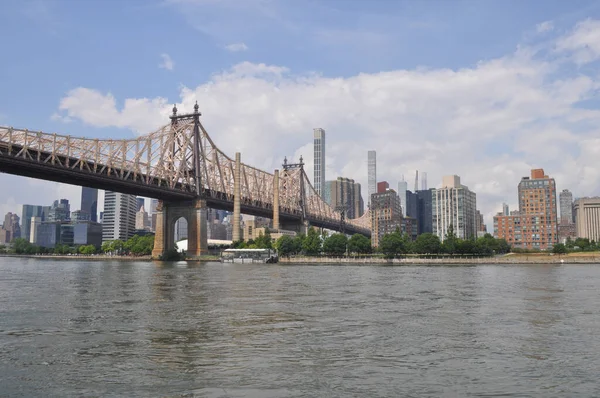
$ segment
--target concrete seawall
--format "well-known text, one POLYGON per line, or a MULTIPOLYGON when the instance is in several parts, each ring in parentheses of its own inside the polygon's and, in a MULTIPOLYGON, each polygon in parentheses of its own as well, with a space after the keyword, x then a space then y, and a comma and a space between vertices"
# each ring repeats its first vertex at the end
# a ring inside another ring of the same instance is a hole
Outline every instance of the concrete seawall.
POLYGON ((600 264, 600 256, 583 257, 583 256, 574 257, 564 256, 507 256, 476 258, 413 258, 413 257, 389 259, 384 259, 380 257, 349 257, 345 258, 325 257, 301 257, 279 258, 280 263, 297 264, 386 264, 409 265, 417 264, 444 265, 495 264, 600 264))

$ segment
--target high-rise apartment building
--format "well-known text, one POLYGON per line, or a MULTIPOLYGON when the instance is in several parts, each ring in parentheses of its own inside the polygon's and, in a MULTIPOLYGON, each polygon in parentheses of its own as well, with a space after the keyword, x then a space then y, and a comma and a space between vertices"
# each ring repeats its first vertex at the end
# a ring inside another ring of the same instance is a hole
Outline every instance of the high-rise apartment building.
POLYGON ((504 203, 502 205, 502 214, 506 216, 510 215, 509 206, 508 204, 504 203))
POLYGON ((375 193, 371 195, 371 241, 373 247, 378 247, 381 238, 386 234, 395 232, 396 229, 402 230, 402 223, 403 219, 401 211, 400 202, 396 192, 392 189, 382 193, 375 193))
POLYGON ((443 241, 451 224, 454 232, 458 238, 467 239, 477 236, 476 198, 476 194, 468 189, 468 187, 461 184, 460 177, 456 175, 443 177, 442 187, 438 189, 434 189, 432 193, 432 232, 438 236, 443 241))
POLYGON ((94 188, 82 187, 81 200, 81 205, 80 210, 90 215, 90 221, 97 222, 98 220, 98 190, 94 188))
POLYGON ((21 216, 22 224, 21 233, 22 237, 28 240, 33 243, 30 239, 31 231, 31 222, 32 218, 37 217, 41 220, 44 221, 45 206, 28 205, 26 204, 22 206, 22 218, 21 216))
POLYGON ((502 212, 494 216, 494 235, 500 239, 504 239, 513 247, 544 250, 551 249, 558 241, 557 214, 557 203, 555 183, 554 179, 546 176, 543 169, 532 169, 530 177, 523 177, 518 185, 519 211, 513 211, 507 216, 502 212))
POLYGON ((400 199, 401 207, 403 215, 403 216, 407 216, 407 208, 406 210, 407 202, 407 192, 408 188, 407 183, 403 177, 402 181, 398 182, 398 195, 400 199))
POLYGON ((523 177, 518 185, 519 205, 519 212, 521 216, 522 228, 522 247, 529 248, 534 248, 543 250, 552 248, 558 242, 557 219, 557 204, 555 179, 549 177, 545 174, 543 169, 532 169, 530 177, 523 177))
POLYGON ((326 146, 325 137, 325 130, 321 128, 316 128, 313 130, 314 134, 314 187, 318 194, 322 199, 324 196, 325 172, 325 155, 325 144, 326 146))
POLYGON ((361 185, 352 179, 338 177, 337 180, 331 181, 327 181, 325 185, 325 199, 328 204, 335 209, 336 208, 344 207, 346 218, 351 219, 361 217, 364 212, 364 203, 361 194, 361 185))
POLYGON ((377 193, 377 185, 376 162, 376 151, 372 150, 373 151, 368 151, 368 200, 369 206, 371 200, 372 194, 377 193))
POLYGON ((591 198, 580 198, 575 201, 574 207, 576 231, 576 236, 580 238, 587 238, 591 241, 600 242, 600 197, 593 197, 591 198))
POLYGON ((102 242, 114 240, 126 240, 130 238, 134 235, 136 218, 137 201, 134 195, 105 191, 104 206, 102 229, 102 242))

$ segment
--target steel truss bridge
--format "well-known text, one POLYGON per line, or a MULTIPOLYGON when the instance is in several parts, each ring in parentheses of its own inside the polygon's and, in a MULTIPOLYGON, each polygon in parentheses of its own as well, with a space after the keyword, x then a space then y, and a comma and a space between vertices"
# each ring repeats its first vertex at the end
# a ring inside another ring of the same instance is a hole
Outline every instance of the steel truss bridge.
POLYGON ((239 193, 239 213, 272 218, 282 225, 298 223, 351 233, 360 233, 370 237, 370 215, 368 211, 359 219, 344 219, 343 212, 330 207, 316 192, 304 170, 302 160, 295 164, 284 163, 280 174, 278 170, 272 174, 241 162, 239 153, 234 160, 225 154, 215 145, 200 121, 197 103, 192 114, 179 115, 174 107, 170 123, 147 135, 125 140, 82 138, 0 126, 0 172, 148 197, 170 202, 181 202, 202 199, 211 208, 235 211, 234 201, 237 189, 239 193), (236 173, 240 180, 236 185, 236 173))

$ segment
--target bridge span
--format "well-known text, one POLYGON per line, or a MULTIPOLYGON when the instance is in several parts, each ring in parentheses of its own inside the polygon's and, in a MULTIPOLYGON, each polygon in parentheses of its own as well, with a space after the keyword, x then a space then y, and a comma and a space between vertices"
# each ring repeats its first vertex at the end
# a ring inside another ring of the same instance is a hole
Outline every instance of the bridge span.
POLYGON ((196 103, 193 113, 178 115, 175 107, 168 124, 149 134, 134 139, 122 140, 81 138, 0 126, 0 172, 159 199, 159 208, 154 255, 158 255, 174 247, 173 231, 175 221, 182 216, 188 221, 189 246, 188 252, 191 257, 202 255, 206 250, 206 207, 227 210, 234 212, 234 240, 240 240, 240 214, 244 214, 273 218, 273 229, 293 228, 298 229, 313 226, 370 236, 370 215, 368 211, 361 218, 344 220, 343 214, 329 206, 316 192, 305 173, 302 160, 295 164, 284 162, 282 169, 269 173, 241 162, 241 153, 236 153, 235 159, 228 157, 216 146, 200 122, 200 113, 196 103))

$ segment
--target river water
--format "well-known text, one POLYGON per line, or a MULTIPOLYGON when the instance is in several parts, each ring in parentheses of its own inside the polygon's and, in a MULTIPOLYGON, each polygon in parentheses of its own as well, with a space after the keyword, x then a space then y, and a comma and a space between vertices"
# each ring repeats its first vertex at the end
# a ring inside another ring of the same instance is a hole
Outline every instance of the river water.
POLYGON ((220 397, 427 397, 501 396, 530 397, 600 397, 600 266, 589 265, 467 266, 459 267, 393 266, 326 266, 121 262, 63 261, 0 257, 0 396, 15 397, 119 396, 220 397))

